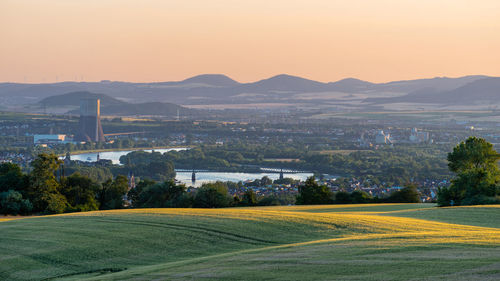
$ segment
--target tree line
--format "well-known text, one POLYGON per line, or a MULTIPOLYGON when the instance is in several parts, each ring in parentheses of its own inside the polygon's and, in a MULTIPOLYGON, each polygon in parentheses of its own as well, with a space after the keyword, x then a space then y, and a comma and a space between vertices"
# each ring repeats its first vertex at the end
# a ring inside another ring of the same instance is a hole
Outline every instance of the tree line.
MULTIPOLYGON (((500 169, 498 163, 500 159, 500 154, 494 149, 492 144, 481 138, 473 137, 469 137, 468 139, 458 144, 447 156, 449 170, 456 174, 449 187, 443 187, 438 189, 437 203, 440 206, 478 205, 483 204, 500 204, 500 169)), ((382 198, 374 197, 367 193, 362 191, 353 191, 352 193, 342 192, 333 193, 330 189, 325 186, 321 186, 316 183, 313 178, 309 178, 304 185, 300 186, 296 204, 328 204, 367 203, 415 203, 420 202, 419 194, 416 186, 408 182, 403 189, 394 192, 387 197, 382 198)))
POLYGON ((320 185, 316 182, 314 177, 309 177, 303 185, 299 186, 299 193, 296 199, 296 204, 299 205, 333 204, 354 204, 377 203, 419 203, 421 202, 419 193, 416 185, 409 184, 400 190, 395 191, 386 197, 374 197, 368 193, 360 190, 356 190, 350 193, 343 191, 333 192, 326 186, 320 185))
MULTIPOLYGON (((41 154, 31 163, 32 171, 25 174, 16 164, 4 163, 0 165, 0 212, 4 214, 19 215, 27 215, 33 213, 47 214, 128 208, 214 208, 248 206, 263 206, 289 204, 287 200, 273 195, 269 196, 259 196, 251 189, 246 189, 241 196, 236 195, 230 196, 228 183, 219 182, 203 184, 200 188, 190 191, 182 184, 177 184, 172 179, 160 182, 149 179, 142 180, 133 188, 129 188, 129 182, 126 176, 120 175, 100 183, 86 176, 76 173, 64 178, 61 168, 62 161, 54 154, 41 154)), ((382 202, 372 198, 366 193, 354 192, 350 194, 341 192, 334 194, 326 187, 318 185, 312 176, 299 189, 299 194, 296 199, 297 204, 357 203, 382 202)), ((412 202, 416 200, 391 195, 388 202, 412 202)), ((410 192, 410 196, 417 194, 410 192)))
POLYGON ((62 162, 55 154, 40 153, 31 163, 31 171, 25 174, 17 164, 7 163, 0 164, 0 213, 14 215, 26 215, 34 213, 47 214, 128 208, 196 207, 201 208, 215 208, 241 206, 270 205, 277 205, 282 204, 278 197, 258 198, 253 190, 248 190, 241 196, 230 196, 227 183, 219 182, 205 184, 193 192, 188 192, 185 185, 176 183, 171 179, 158 182, 147 177, 139 182, 134 188, 130 188, 129 179, 121 174, 100 183, 90 177, 76 172, 65 178, 63 171, 62 162))
POLYGON ((113 179, 109 179, 101 183, 95 181, 86 176, 76 173, 64 178, 61 168, 62 161, 54 154, 41 153, 30 163, 32 170, 28 173, 23 173, 18 165, 10 163, 4 163, 0 165, 0 212, 5 214, 22 215, 37 213, 45 214, 81 211, 89 211, 101 209, 112 209, 124 207, 124 197, 128 190, 128 181, 127 177, 120 175, 113 179))
MULTIPOLYGON (((145 178, 130 190, 128 178, 122 175, 99 182, 77 172, 65 178, 61 167, 62 161, 54 154, 41 153, 30 163, 31 171, 24 174, 18 165, 10 163, 0 163, 0 213, 7 214, 56 213, 114 209, 129 207, 136 208, 187 207, 212 208, 238 206, 277 205, 284 203, 274 196, 258 197, 252 189, 245 190, 242 196, 230 196, 228 189, 228 184, 220 182, 205 184, 190 193, 185 185, 177 184, 171 179, 157 181, 145 178)), ((500 170, 498 164, 500 154, 494 150, 492 144, 480 138, 471 137, 456 146, 448 155, 448 168, 456 174, 450 186, 438 190, 438 205, 443 206, 485 204, 500 203, 500 170)), ((299 189, 295 204, 337 204, 360 203, 415 203, 420 202, 417 186, 410 184, 384 198, 374 197, 364 191, 342 192, 332 192, 328 187, 319 185, 311 176, 299 189)), ((148 167, 152 162, 139 153, 133 157, 136 167, 148 167)), ((173 167, 161 166, 156 172, 172 171, 173 167)), ((157 161, 169 159, 166 155, 157 154, 157 161)), ((130 157, 120 159, 132 166, 130 157)))
POLYGON ((235 171, 258 172, 260 167, 286 168, 290 169, 308 171, 336 175, 346 177, 368 178, 375 183, 385 183, 389 185, 402 185, 408 182, 429 179, 448 179, 452 177, 452 173, 447 169, 446 153, 451 149, 447 146, 405 146, 383 147, 376 150, 359 150, 348 153, 324 152, 312 150, 307 146, 287 143, 273 144, 232 143, 219 146, 213 146, 203 145, 186 151, 173 151, 166 153, 166 159, 174 163, 175 167, 183 169, 202 169, 224 171, 235 171), (272 159, 285 159, 283 158, 295 160, 286 162, 274 161, 272 159))

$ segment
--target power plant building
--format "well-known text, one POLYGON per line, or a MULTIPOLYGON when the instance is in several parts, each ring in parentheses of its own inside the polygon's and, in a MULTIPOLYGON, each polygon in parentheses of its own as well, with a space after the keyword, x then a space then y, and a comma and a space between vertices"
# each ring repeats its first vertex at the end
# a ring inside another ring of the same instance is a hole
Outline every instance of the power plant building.
POLYGON ((375 142, 378 144, 392 144, 392 142, 390 134, 385 134, 383 130, 380 130, 377 134, 375 138, 375 142))
POLYGON ((100 99, 82 99, 80 105, 80 109, 79 132, 75 139, 79 141, 92 142, 104 142, 105 140, 101 124, 100 117, 100 99))

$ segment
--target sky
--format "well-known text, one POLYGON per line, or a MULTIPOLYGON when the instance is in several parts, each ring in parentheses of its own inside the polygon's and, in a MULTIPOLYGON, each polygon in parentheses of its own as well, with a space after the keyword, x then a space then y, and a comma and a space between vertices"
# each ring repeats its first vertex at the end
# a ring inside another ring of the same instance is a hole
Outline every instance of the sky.
POLYGON ((326 82, 352 77, 373 82, 379 82, 440 76, 455 77, 473 74, 500 76, 500 0, 228 0, 0 0, 0 81, 36 83, 44 82, 113 80, 118 81, 145 82, 181 80, 198 74, 211 73, 225 74, 240 82, 251 82, 284 73, 326 82))

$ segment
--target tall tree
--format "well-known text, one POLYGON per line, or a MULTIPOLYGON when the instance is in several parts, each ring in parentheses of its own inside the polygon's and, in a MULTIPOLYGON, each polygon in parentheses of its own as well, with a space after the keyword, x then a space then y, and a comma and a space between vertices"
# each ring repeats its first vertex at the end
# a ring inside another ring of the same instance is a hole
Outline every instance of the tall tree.
POLYGON ((194 204, 193 202, 194 207, 205 208, 213 208, 228 207, 232 200, 229 196, 228 191, 227 185, 221 182, 214 183, 210 183, 204 184, 197 190, 194 200, 194 204))
POLYGON ((440 189, 438 193, 438 204, 442 206, 453 205, 464 205, 494 203, 499 200, 494 198, 500 192, 498 186, 500 182, 500 170, 497 163, 500 158, 500 154, 495 151, 492 144, 481 138, 474 137, 470 137, 464 142, 462 142, 455 147, 452 152, 448 154, 449 168, 451 171, 456 173, 456 177, 453 179, 450 187, 440 189))
POLYGON ((306 180, 305 185, 299 186, 299 194, 297 198, 296 204, 300 205, 315 204, 326 204, 333 203, 333 194, 330 189, 326 186, 319 186, 314 177, 310 177, 306 180))
POLYGON ((140 196, 143 191, 147 188, 156 184, 158 182, 145 178, 147 179, 142 179, 136 186, 128 191, 127 196, 128 200, 130 200, 132 207, 139 207, 143 204, 140 200, 140 196))
POLYGON ((244 206, 253 206, 257 205, 257 200, 256 193, 252 190, 254 189, 249 189, 244 192, 241 202, 239 203, 244 206))
POLYGON ((152 185, 147 187, 140 193, 138 202, 136 200, 136 206, 139 207, 155 208, 174 207, 191 207, 190 199, 187 194, 185 185, 176 185, 174 181, 170 180, 165 182, 152 185))
POLYGON ((68 202, 69 206, 72 211, 90 211, 98 209, 99 204, 96 198, 98 192, 100 187, 97 183, 90 179, 89 177, 81 175, 79 173, 75 173, 64 180, 61 192, 66 198, 68 202))
POLYGON ((469 137, 466 141, 459 144, 453 149, 453 152, 449 153, 447 158, 449 162, 448 165, 451 171, 459 174, 473 170, 496 171, 498 172, 498 167, 497 163, 500 158, 500 154, 494 150, 493 145, 484 139, 475 137, 469 137))
POLYGON ((98 197, 100 204, 100 209, 119 209, 124 207, 125 201, 125 196, 128 190, 128 178, 122 175, 118 175, 114 180, 108 180, 102 184, 102 188, 100 192, 98 197))
POLYGON ((20 193, 26 192, 29 184, 27 176, 23 174, 19 165, 11 163, 2 163, 0 166, 0 192, 4 192, 10 190, 14 190, 22 192, 20 193))
POLYGON ((67 205, 66 198, 59 193, 61 185, 56 179, 55 173, 62 162, 55 154, 51 154, 41 153, 32 161, 31 165, 33 169, 30 174, 30 186, 28 194, 29 199, 33 204, 33 208, 35 212, 39 211, 53 213, 60 213, 64 212, 67 205))

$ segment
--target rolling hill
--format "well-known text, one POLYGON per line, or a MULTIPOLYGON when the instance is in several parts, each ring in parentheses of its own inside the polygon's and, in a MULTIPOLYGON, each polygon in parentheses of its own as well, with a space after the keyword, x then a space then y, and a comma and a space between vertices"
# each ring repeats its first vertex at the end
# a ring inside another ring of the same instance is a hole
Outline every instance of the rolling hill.
POLYGON ((79 107, 81 99, 91 98, 100 99, 101 107, 114 106, 119 106, 127 104, 127 103, 103 94, 92 93, 87 91, 81 91, 77 92, 72 92, 60 95, 51 96, 43 99, 38 103, 45 106, 75 106, 79 107))
POLYGON ((238 88, 238 92, 266 93, 279 91, 286 92, 296 93, 307 92, 319 92, 328 90, 328 84, 323 83, 295 76, 285 74, 281 74, 267 79, 262 80, 252 83, 243 84, 238 88))
POLYGON ((380 98, 366 99, 365 102, 384 103, 425 103, 446 104, 450 105, 457 104, 461 105, 486 104, 497 104, 500 100, 500 78, 494 77, 489 77, 472 81, 452 90, 441 91, 437 88, 424 88, 399 97, 387 98, 380 98))
POLYGON ((376 86, 376 84, 361 80, 353 78, 347 78, 334 82, 332 82, 328 83, 331 89, 338 91, 344 92, 351 93, 361 92, 369 90, 376 86))
POLYGON ((196 279, 219 280, 261 280, 266 279, 289 280, 443 280, 496 280, 500 260, 500 218, 499 206, 436 208, 431 204, 377 204, 373 205, 337 205, 204 209, 140 209, 103 211, 17 219, 12 217, 0 220, 0 230, 2 234, 0 241, 0 280, 190 280, 196 279))
POLYGON ((219 74, 203 74, 201 75, 195 76, 184 80, 180 82, 177 83, 180 84, 186 84, 195 83, 218 87, 230 87, 239 85, 240 83, 236 81, 225 75, 219 74))
POLYGON ((183 115, 190 114, 195 114, 198 110, 189 109, 175 104, 169 103, 152 102, 131 104, 108 96, 104 94, 99 94, 83 91, 81 92, 73 92, 65 94, 48 97, 39 102, 39 106, 45 108, 46 111, 48 107, 68 108, 70 114, 79 114, 79 110, 74 108, 79 108, 81 99, 90 98, 97 98, 101 100, 101 115, 116 115, 120 116, 131 115, 143 115, 174 116, 178 113, 183 115))

